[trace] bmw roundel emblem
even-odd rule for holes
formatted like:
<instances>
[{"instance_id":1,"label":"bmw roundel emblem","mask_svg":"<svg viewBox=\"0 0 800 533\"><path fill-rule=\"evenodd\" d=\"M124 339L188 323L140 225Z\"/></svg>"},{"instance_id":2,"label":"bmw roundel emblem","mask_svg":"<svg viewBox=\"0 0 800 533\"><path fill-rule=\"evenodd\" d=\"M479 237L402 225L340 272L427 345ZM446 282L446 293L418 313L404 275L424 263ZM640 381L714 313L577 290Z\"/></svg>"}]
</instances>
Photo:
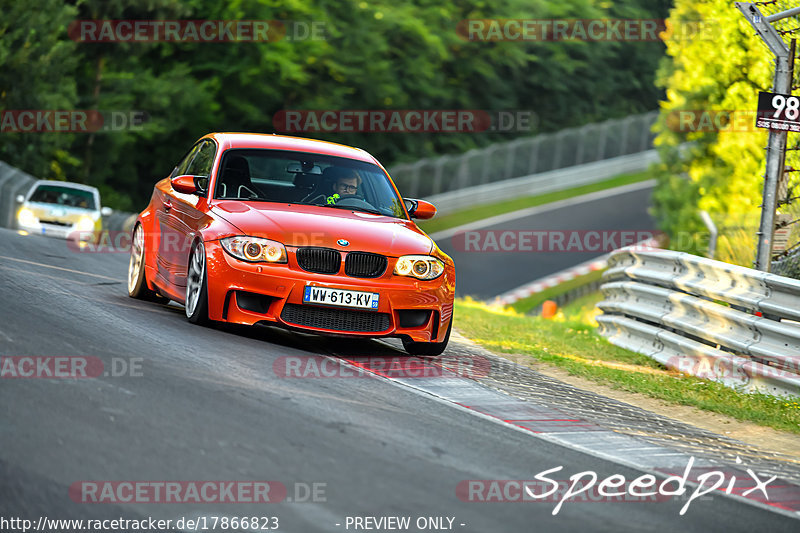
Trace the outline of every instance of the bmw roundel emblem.
<instances>
[{"instance_id":1,"label":"bmw roundel emblem","mask_svg":"<svg viewBox=\"0 0 800 533\"><path fill-rule=\"evenodd\" d=\"M349 246L350 242L344 239L340 239L336 242L340 245L344 247Z\"/></svg>"}]
</instances>

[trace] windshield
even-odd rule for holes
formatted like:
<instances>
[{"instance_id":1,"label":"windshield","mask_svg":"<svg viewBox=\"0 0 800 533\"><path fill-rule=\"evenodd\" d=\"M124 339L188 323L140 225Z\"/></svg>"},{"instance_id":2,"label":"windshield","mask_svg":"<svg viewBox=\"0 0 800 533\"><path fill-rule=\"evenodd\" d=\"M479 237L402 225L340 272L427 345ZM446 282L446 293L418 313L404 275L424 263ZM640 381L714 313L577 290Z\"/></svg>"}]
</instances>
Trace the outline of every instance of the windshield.
<instances>
[{"instance_id":1,"label":"windshield","mask_svg":"<svg viewBox=\"0 0 800 533\"><path fill-rule=\"evenodd\" d=\"M386 174L377 165L350 159L311 153L257 149L233 149L226 151L221 162L213 198L287 203L319 206L368 212L406 219L402 204Z\"/></svg>"},{"instance_id":2,"label":"windshield","mask_svg":"<svg viewBox=\"0 0 800 533\"><path fill-rule=\"evenodd\" d=\"M63 206L95 210L96 208L94 195L92 191L73 188L64 186L52 185L39 185L30 197L29 201L42 203L57 204Z\"/></svg>"}]
</instances>

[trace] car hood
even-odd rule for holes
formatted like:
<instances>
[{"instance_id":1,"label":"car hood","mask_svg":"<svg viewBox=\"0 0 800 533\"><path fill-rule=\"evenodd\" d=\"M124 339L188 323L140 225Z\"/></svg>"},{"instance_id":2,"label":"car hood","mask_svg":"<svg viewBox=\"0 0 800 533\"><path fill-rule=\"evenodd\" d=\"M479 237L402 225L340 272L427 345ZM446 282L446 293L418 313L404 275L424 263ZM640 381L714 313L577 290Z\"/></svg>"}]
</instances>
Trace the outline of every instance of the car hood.
<instances>
[{"instance_id":1,"label":"car hood","mask_svg":"<svg viewBox=\"0 0 800 533\"><path fill-rule=\"evenodd\" d=\"M409 254L430 254L434 242L410 221L362 212L316 206L278 204L261 202L223 201L214 205L210 210L247 235L262 237L279 241L288 246L315 246L356 251L369 251L390 256ZM344 247L336 241L347 240L350 244Z\"/></svg>"}]
</instances>

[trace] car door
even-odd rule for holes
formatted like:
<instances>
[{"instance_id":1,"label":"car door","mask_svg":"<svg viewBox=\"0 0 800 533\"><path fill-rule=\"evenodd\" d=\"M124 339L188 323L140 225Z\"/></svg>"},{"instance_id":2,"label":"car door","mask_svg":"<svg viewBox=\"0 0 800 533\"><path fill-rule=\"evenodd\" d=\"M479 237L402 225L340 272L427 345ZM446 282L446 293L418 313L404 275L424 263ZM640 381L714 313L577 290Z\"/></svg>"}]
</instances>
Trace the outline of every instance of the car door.
<instances>
[{"instance_id":1,"label":"car door","mask_svg":"<svg viewBox=\"0 0 800 533\"><path fill-rule=\"evenodd\" d=\"M160 281L169 285L175 286L177 281L177 274L180 261L179 257L180 245L180 232L177 220L171 213L172 209L176 202L175 197L178 193L173 189L169 180L163 180L156 188L156 197L155 208L157 247L158 251L156 261L157 277ZM191 163L203 143L202 141L191 148L170 175L170 179L179 175L186 174Z\"/></svg>"},{"instance_id":2,"label":"car door","mask_svg":"<svg viewBox=\"0 0 800 533\"><path fill-rule=\"evenodd\" d=\"M172 190L172 205L168 215L168 227L176 234L173 238L178 245L173 258L174 264L173 282L177 287L185 288L188 269L188 261L191 249L191 245L200 227L207 217L207 198L196 194L185 194ZM196 182L207 188L210 175L217 149L215 142L211 140L206 140L201 143L185 173L196 177Z\"/></svg>"}]
</instances>

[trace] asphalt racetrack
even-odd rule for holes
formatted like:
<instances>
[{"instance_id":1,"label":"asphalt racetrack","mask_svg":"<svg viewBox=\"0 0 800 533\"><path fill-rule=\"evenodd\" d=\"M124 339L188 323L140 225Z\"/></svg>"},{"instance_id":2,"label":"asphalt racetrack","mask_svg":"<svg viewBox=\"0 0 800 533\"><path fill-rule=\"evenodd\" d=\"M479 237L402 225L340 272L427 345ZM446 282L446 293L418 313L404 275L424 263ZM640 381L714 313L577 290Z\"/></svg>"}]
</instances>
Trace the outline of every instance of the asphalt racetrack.
<instances>
[{"instance_id":1,"label":"asphalt racetrack","mask_svg":"<svg viewBox=\"0 0 800 533\"><path fill-rule=\"evenodd\" d=\"M323 355L330 365L347 367L350 358L367 356L406 357L390 343L310 336L273 328L201 327L186 322L181 306L146 303L127 298L124 282L128 258L124 253L78 253L61 241L0 229L0 353L4 358L62 356L103 362L97 378L0 378L0 516L36 519L142 518L277 517L279 532L356 531L354 517L410 516L413 531L437 528L468 532L576 531L798 531L796 519L728 497L697 499L683 517L678 514L685 501L629 502L566 502L554 516L555 502L468 502L456 492L467 480L531 480L535 474L562 465L561 479L590 469L601 479L618 473L632 480L642 472L535 437L390 378L368 376L357 379L334 376L304 379L283 376L276 361ZM82 500L88 482L266 481L285 487L285 496L266 503L152 503L143 500L88 503ZM469 384L466 377L449 380L452 388ZM453 342L447 353L458 352L459 344ZM420 516L425 529L415 529Z\"/></svg>"},{"instance_id":2,"label":"asphalt racetrack","mask_svg":"<svg viewBox=\"0 0 800 533\"><path fill-rule=\"evenodd\" d=\"M499 217L502 221L488 225L482 223L473 229L451 230L432 234L440 248L454 259L457 269L457 295L462 296L470 295L479 299L488 299L540 278L550 275L610 252L616 247L638 241L637 237L656 233L654 222L648 212L653 183L645 182L582 196L532 209L533 213L525 216L511 214ZM465 232L472 232L472 238L465 237ZM527 240L520 238L527 233ZM506 232L510 235L503 241Z\"/></svg>"}]
</instances>

